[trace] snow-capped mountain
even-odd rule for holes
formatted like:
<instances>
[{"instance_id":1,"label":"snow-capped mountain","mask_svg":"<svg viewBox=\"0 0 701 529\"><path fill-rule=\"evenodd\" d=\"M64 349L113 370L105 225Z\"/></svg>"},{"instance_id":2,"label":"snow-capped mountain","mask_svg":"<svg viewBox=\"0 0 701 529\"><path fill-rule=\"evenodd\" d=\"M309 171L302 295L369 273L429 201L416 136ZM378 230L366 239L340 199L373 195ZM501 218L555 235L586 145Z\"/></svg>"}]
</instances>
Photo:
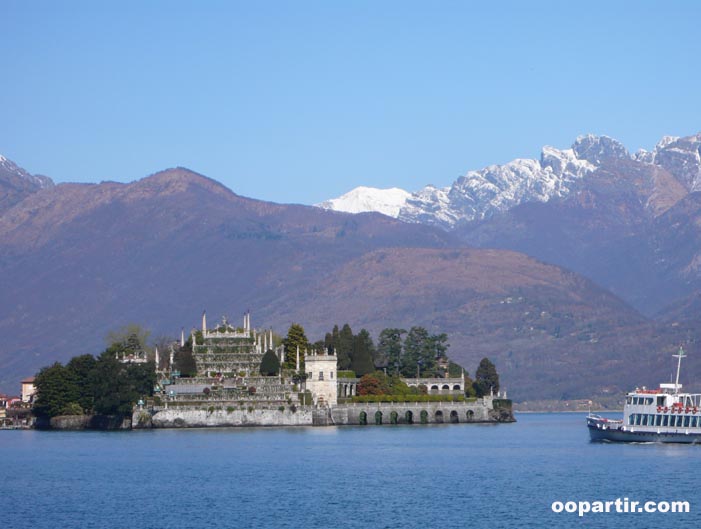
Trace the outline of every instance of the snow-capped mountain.
<instances>
[{"instance_id":1,"label":"snow-capped mountain","mask_svg":"<svg viewBox=\"0 0 701 529\"><path fill-rule=\"evenodd\" d=\"M570 192L572 183L594 171L603 161L615 158L626 158L631 157L623 145L611 138L588 135L579 137L570 149L562 150L549 146L542 148L540 160L528 159L517 159L503 165L493 165L477 171L469 171L450 187L436 194L432 185L411 196L398 215L400 219L411 222L418 222L450 228L461 223L487 218L497 212L507 210L521 203L534 201L545 202L554 197L562 197Z\"/></svg>"},{"instance_id":2,"label":"snow-capped mountain","mask_svg":"<svg viewBox=\"0 0 701 529\"><path fill-rule=\"evenodd\" d=\"M344 212L354 213L369 212L378 212L396 218L407 200L412 194L399 188L382 189L360 186L339 197L315 205L320 208Z\"/></svg>"},{"instance_id":3,"label":"snow-capped mountain","mask_svg":"<svg viewBox=\"0 0 701 529\"><path fill-rule=\"evenodd\" d=\"M405 221L438 226L447 229L476 220L482 220L525 202L546 202L552 199L565 197L571 192L574 183L585 178L607 162L622 160L659 165L671 173L690 191L701 190L701 134L684 138L665 136L652 151L642 150L632 156L620 142L610 137L589 134L578 137L571 148L562 150L551 146L544 146L539 159L517 159L502 165L492 165L480 170L471 170L448 187L440 188L430 185L393 204L392 208L384 207L384 201L378 198L383 191L370 188L357 188L340 198L327 201L318 205L325 208L351 212L378 211Z\"/></svg>"},{"instance_id":4,"label":"snow-capped mountain","mask_svg":"<svg viewBox=\"0 0 701 529\"><path fill-rule=\"evenodd\" d=\"M691 192L701 190L701 133L684 138L669 136L663 137L652 152L641 150L634 155L634 160L661 166L672 174Z\"/></svg>"},{"instance_id":5,"label":"snow-capped mountain","mask_svg":"<svg viewBox=\"0 0 701 529\"><path fill-rule=\"evenodd\" d=\"M33 175L29 173L4 156L0 155L0 173L2 173L4 177L8 178L13 177L28 181L28 183L40 189L53 186L54 184L50 178L42 175Z\"/></svg>"},{"instance_id":6,"label":"snow-capped mountain","mask_svg":"<svg viewBox=\"0 0 701 529\"><path fill-rule=\"evenodd\" d=\"M42 189L54 186L53 181L47 177L39 175L33 175L18 166L10 160L0 154L0 215L7 210L28 196Z\"/></svg>"}]
</instances>

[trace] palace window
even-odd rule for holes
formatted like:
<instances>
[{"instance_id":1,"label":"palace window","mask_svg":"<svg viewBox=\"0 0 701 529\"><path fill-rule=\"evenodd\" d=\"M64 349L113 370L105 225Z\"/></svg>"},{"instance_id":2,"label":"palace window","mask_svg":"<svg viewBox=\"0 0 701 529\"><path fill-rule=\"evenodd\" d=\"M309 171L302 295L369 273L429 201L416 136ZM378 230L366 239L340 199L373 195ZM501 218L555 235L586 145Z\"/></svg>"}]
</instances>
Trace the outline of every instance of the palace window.
<instances>
[{"instance_id":1,"label":"palace window","mask_svg":"<svg viewBox=\"0 0 701 529\"><path fill-rule=\"evenodd\" d=\"M320 371L319 374L319 380L322 381L324 380L323 371Z\"/></svg>"}]
</instances>

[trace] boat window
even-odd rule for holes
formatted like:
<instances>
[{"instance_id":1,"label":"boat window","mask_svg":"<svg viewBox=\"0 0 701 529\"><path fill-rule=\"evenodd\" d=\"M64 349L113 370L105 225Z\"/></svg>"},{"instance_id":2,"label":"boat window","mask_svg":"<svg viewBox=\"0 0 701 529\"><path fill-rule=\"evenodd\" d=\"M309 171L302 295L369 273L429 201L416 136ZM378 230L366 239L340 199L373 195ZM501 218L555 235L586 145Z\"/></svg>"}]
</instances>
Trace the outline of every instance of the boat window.
<instances>
[{"instance_id":1,"label":"boat window","mask_svg":"<svg viewBox=\"0 0 701 529\"><path fill-rule=\"evenodd\" d=\"M685 427L689 427L690 425L690 416L686 415L684 418L684 425Z\"/></svg>"},{"instance_id":2,"label":"boat window","mask_svg":"<svg viewBox=\"0 0 701 529\"><path fill-rule=\"evenodd\" d=\"M659 406L663 406L664 404L664 396L658 396L657 399L657 405Z\"/></svg>"},{"instance_id":3,"label":"boat window","mask_svg":"<svg viewBox=\"0 0 701 529\"><path fill-rule=\"evenodd\" d=\"M653 399L654 398L650 397L646 399L646 403L649 405L651 405L653 403Z\"/></svg>"},{"instance_id":4,"label":"boat window","mask_svg":"<svg viewBox=\"0 0 701 529\"><path fill-rule=\"evenodd\" d=\"M663 420L663 426L668 426L669 424L669 417L668 415L664 415Z\"/></svg>"},{"instance_id":5,"label":"boat window","mask_svg":"<svg viewBox=\"0 0 701 529\"><path fill-rule=\"evenodd\" d=\"M698 426L698 416L694 416L692 419L692 427L694 427L694 428Z\"/></svg>"},{"instance_id":6,"label":"boat window","mask_svg":"<svg viewBox=\"0 0 701 529\"><path fill-rule=\"evenodd\" d=\"M627 397L626 401L628 405L632 404L632 397Z\"/></svg>"},{"instance_id":7,"label":"boat window","mask_svg":"<svg viewBox=\"0 0 701 529\"><path fill-rule=\"evenodd\" d=\"M655 425L657 426L661 426L662 416L662 415L657 414L659 415L656 415Z\"/></svg>"}]
</instances>

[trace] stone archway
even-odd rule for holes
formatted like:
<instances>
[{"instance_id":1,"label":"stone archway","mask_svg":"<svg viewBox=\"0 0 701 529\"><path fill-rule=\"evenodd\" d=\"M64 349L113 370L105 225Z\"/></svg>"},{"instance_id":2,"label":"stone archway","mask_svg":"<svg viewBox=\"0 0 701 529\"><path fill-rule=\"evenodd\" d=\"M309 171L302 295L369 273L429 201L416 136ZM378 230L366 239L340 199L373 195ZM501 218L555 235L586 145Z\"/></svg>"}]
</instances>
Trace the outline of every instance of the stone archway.
<instances>
[{"instance_id":1,"label":"stone archway","mask_svg":"<svg viewBox=\"0 0 701 529\"><path fill-rule=\"evenodd\" d=\"M390 414L390 424L398 424L398 414L397 412L393 410Z\"/></svg>"},{"instance_id":2,"label":"stone archway","mask_svg":"<svg viewBox=\"0 0 701 529\"><path fill-rule=\"evenodd\" d=\"M467 421L471 421L474 420L474 411L472 410L468 410L466 413L466 415Z\"/></svg>"},{"instance_id":3,"label":"stone archway","mask_svg":"<svg viewBox=\"0 0 701 529\"><path fill-rule=\"evenodd\" d=\"M455 391L459 391L461 390L461 386L459 384L455 384L453 387L454 392Z\"/></svg>"},{"instance_id":4,"label":"stone archway","mask_svg":"<svg viewBox=\"0 0 701 529\"><path fill-rule=\"evenodd\" d=\"M411 410L407 410L405 414L405 420L407 424L413 424L413 413Z\"/></svg>"},{"instance_id":5,"label":"stone archway","mask_svg":"<svg viewBox=\"0 0 701 529\"><path fill-rule=\"evenodd\" d=\"M428 411L424 410L423 409L420 413L420 418L421 424L427 424L428 422Z\"/></svg>"},{"instance_id":6,"label":"stone archway","mask_svg":"<svg viewBox=\"0 0 701 529\"><path fill-rule=\"evenodd\" d=\"M375 414L375 424L377 425L381 425L382 423L382 416L383 416L382 412L378 410Z\"/></svg>"},{"instance_id":7,"label":"stone archway","mask_svg":"<svg viewBox=\"0 0 701 529\"><path fill-rule=\"evenodd\" d=\"M367 414L365 411L361 411L359 415L359 424L362 425L367 425Z\"/></svg>"},{"instance_id":8,"label":"stone archway","mask_svg":"<svg viewBox=\"0 0 701 529\"><path fill-rule=\"evenodd\" d=\"M444 384L441 389L444 390L450 390L450 386L448 384Z\"/></svg>"},{"instance_id":9,"label":"stone archway","mask_svg":"<svg viewBox=\"0 0 701 529\"><path fill-rule=\"evenodd\" d=\"M454 410L450 412L450 422L453 423L459 423L459 419L458 412Z\"/></svg>"},{"instance_id":10,"label":"stone archway","mask_svg":"<svg viewBox=\"0 0 701 529\"><path fill-rule=\"evenodd\" d=\"M442 423L444 422L443 413L441 410L437 410L435 413L435 422L438 423Z\"/></svg>"}]
</instances>

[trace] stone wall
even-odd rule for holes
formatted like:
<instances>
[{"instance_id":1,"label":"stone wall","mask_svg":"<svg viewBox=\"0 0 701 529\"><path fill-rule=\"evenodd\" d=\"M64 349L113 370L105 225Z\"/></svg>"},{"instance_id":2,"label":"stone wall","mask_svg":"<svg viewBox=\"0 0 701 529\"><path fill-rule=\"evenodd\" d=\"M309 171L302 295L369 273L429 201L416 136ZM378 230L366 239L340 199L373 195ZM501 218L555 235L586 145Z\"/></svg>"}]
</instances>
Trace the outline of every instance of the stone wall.
<instances>
[{"instance_id":1,"label":"stone wall","mask_svg":"<svg viewBox=\"0 0 701 529\"><path fill-rule=\"evenodd\" d=\"M38 429L69 430L83 430L87 429L96 430L128 430L132 428L131 417L125 417L98 415L66 415L54 417L50 419L42 418L38 418L34 426Z\"/></svg>"},{"instance_id":2,"label":"stone wall","mask_svg":"<svg viewBox=\"0 0 701 529\"><path fill-rule=\"evenodd\" d=\"M284 411L277 410L255 409L250 411L244 410L217 410L210 412L206 410L181 410L169 409L156 412L152 417L150 426L142 423L141 427L166 428L211 427L265 426L311 426L313 422L313 408L298 408L295 412L285 406ZM135 428L141 421L134 421Z\"/></svg>"},{"instance_id":3,"label":"stone wall","mask_svg":"<svg viewBox=\"0 0 701 529\"><path fill-rule=\"evenodd\" d=\"M483 401L475 402L439 402L405 403L358 403L342 404L332 410L333 424L340 425L410 424L469 423L492 422L513 422L513 416L510 412L504 413L492 409Z\"/></svg>"}]
</instances>

